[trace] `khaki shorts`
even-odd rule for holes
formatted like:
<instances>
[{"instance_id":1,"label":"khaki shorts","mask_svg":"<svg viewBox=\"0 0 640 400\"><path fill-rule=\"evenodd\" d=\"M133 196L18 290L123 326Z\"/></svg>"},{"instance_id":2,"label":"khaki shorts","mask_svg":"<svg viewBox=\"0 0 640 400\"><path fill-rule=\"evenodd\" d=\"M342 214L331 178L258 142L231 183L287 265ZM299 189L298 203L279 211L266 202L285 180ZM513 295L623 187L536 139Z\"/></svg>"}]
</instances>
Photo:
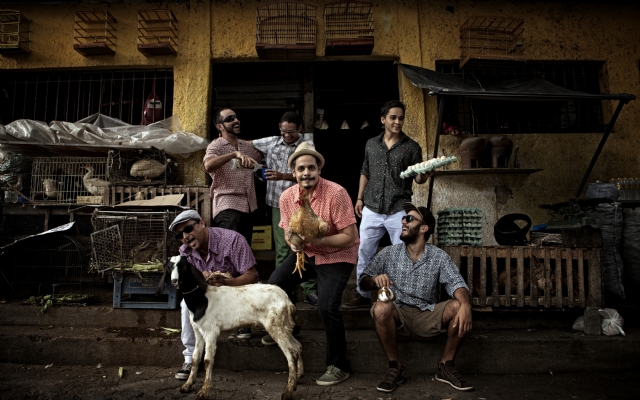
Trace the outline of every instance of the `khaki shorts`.
<instances>
[{"instance_id":1,"label":"khaki shorts","mask_svg":"<svg viewBox=\"0 0 640 400\"><path fill-rule=\"evenodd\" d=\"M413 339L428 338L436 336L447 331L446 327L442 326L443 313L447 304L452 300L448 300L436 304L433 311L423 311L418 308L394 303L399 316L399 320L397 324L397 334L400 336L399 339ZM370 313L373 318L373 313L374 303L370 310Z\"/></svg>"}]
</instances>

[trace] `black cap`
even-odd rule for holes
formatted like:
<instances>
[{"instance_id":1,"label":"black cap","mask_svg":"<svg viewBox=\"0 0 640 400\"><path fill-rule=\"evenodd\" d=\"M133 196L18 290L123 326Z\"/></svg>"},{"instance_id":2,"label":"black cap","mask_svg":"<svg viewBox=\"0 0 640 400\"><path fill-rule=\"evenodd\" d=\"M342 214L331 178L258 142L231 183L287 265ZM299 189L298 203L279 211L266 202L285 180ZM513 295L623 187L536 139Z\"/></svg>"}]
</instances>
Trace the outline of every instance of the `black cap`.
<instances>
[{"instance_id":1,"label":"black cap","mask_svg":"<svg viewBox=\"0 0 640 400\"><path fill-rule=\"evenodd\" d=\"M436 223L435 218L430 210L425 207L420 206L420 207L416 206L409 202L405 202L403 206L405 212L415 211L418 212L427 226L429 227L429 232L432 233Z\"/></svg>"}]
</instances>

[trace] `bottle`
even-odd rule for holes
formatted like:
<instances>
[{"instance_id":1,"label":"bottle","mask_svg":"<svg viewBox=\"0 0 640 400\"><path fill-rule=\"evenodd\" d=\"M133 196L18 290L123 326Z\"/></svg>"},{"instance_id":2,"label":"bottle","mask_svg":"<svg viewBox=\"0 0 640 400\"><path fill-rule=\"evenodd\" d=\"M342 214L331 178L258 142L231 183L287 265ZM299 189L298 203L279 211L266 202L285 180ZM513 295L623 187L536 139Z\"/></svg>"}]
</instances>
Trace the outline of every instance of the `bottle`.
<instances>
[{"instance_id":1,"label":"bottle","mask_svg":"<svg viewBox=\"0 0 640 400\"><path fill-rule=\"evenodd\" d=\"M254 163L253 168L246 168L241 165L240 160L236 158L231 160L231 168L234 169L249 171L255 171L259 170L263 168L263 165L258 163Z\"/></svg>"}]
</instances>

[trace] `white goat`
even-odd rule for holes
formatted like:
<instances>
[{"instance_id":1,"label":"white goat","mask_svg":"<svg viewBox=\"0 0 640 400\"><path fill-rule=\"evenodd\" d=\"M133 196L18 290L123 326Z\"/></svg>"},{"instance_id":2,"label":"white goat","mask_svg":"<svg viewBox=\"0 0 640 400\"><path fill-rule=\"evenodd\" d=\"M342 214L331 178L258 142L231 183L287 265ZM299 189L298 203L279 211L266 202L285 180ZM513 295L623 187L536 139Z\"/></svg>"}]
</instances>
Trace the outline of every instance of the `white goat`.
<instances>
[{"instance_id":1,"label":"white goat","mask_svg":"<svg viewBox=\"0 0 640 400\"><path fill-rule=\"evenodd\" d=\"M196 395L196 400L203 400L208 398L213 388L212 377L214 359L217 339L221 331L230 330L249 325L254 326L262 325L275 341L283 352L288 362L289 373L288 382L281 398L287 400L292 399L298 381L304 374L301 345L292 335L295 322L296 309L282 289L275 285L263 284L253 284L233 287L227 286L208 286L203 274L183 256L171 257L170 263L172 284L183 293L183 297L189 310L190 320L194 329L196 340L192 363L192 367L188 380L181 387L181 392L189 392L195 382L199 364L204 350L206 375L203 387Z\"/></svg>"}]
</instances>

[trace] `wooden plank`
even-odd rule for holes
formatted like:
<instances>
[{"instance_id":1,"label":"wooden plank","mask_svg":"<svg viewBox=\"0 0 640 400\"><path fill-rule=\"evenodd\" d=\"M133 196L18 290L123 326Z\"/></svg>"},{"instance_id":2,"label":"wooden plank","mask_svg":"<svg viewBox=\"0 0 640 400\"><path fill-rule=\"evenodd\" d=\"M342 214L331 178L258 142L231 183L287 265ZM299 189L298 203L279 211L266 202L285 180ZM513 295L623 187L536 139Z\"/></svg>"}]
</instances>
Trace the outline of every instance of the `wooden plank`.
<instances>
[{"instance_id":1,"label":"wooden plank","mask_svg":"<svg viewBox=\"0 0 640 400\"><path fill-rule=\"evenodd\" d=\"M191 203L191 190L186 190L186 200L188 207ZM198 213L199 211L199 205L197 201L195 203L195 209ZM197 192L198 191L194 192L197 193Z\"/></svg>"},{"instance_id":2,"label":"wooden plank","mask_svg":"<svg viewBox=\"0 0 640 400\"><path fill-rule=\"evenodd\" d=\"M492 287L493 306L497 308L500 304L499 297L499 288L497 262L497 248L489 248L489 256L491 261L492 273L492 283L493 289Z\"/></svg>"},{"instance_id":3,"label":"wooden plank","mask_svg":"<svg viewBox=\"0 0 640 400\"><path fill-rule=\"evenodd\" d=\"M556 262L555 275L556 273L556 296L554 304L557 308L562 308L562 251L556 247L554 250L554 258Z\"/></svg>"},{"instance_id":4,"label":"wooden plank","mask_svg":"<svg viewBox=\"0 0 640 400\"><path fill-rule=\"evenodd\" d=\"M538 271L538 266L536 260L540 260L539 259L532 248L527 248L525 251L525 257L528 257L530 261L529 265L530 271L530 286L529 284L530 292L530 303L535 306L538 306L538 284L536 274Z\"/></svg>"},{"instance_id":5,"label":"wooden plank","mask_svg":"<svg viewBox=\"0 0 640 400\"><path fill-rule=\"evenodd\" d=\"M470 297L473 297L474 290L473 279L473 266L474 258L473 249L468 249L471 250L467 252L467 285L470 289L471 290Z\"/></svg>"},{"instance_id":6,"label":"wooden plank","mask_svg":"<svg viewBox=\"0 0 640 400\"><path fill-rule=\"evenodd\" d=\"M507 300L505 306L510 307L511 303L510 299L511 297L511 267L512 249L509 249L509 251L506 251L504 259L505 261L505 272L506 276L505 283L505 297Z\"/></svg>"},{"instance_id":7,"label":"wooden plank","mask_svg":"<svg viewBox=\"0 0 640 400\"><path fill-rule=\"evenodd\" d=\"M544 252L545 283L544 298L544 304L545 308L549 308L551 305L551 287L552 283L551 281L550 252L548 247L545 247Z\"/></svg>"},{"instance_id":8,"label":"wooden plank","mask_svg":"<svg viewBox=\"0 0 640 400\"><path fill-rule=\"evenodd\" d=\"M114 206L116 205L116 188L111 188L111 201L109 205Z\"/></svg>"},{"instance_id":9,"label":"wooden plank","mask_svg":"<svg viewBox=\"0 0 640 400\"><path fill-rule=\"evenodd\" d=\"M454 246L450 247L449 246L450 252L450 256L454 264L455 264L459 271L460 271L461 256L460 254L461 250L460 247Z\"/></svg>"},{"instance_id":10,"label":"wooden plank","mask_svg":"<svg viewBox=\"0 0 640 400\"><path fill-rule=\"evenodd\" d=\"M486 296L487 290L486 286L487 284L486 280L487 276L487 265L486 261L487 253L485 247L480 247L480 281L479 296L480 300L479 303L483 306L487 304L486 301L487 301Z\"/></svg>"},{"instance_id":11,"label":"wooden plank","mask_svg":"<svg viewBox=\"0 0 640 400\"><path fill-rule=\"evenodd\" d=\"M572 249L565 249L563 252L566 258L567 276L567 281L568 307L573 309L574 305L573 281L573 264Z\"/></svg>"},{"instance_id":12,"label":"wooden plank","mask_svg":"<svg viewBox=\"0 0 640 400\"><path fill-rule=\"evenodd\" d=\"M524 307L524 250L522 246L518 246L516 250L517 260L517 307Z\"/></svg>"},{"instance_id":13,"label":"wooden plank","mask_svg":"<svg viewBox=\"0 0 640 400\"><path fill-rule=\"evenodd\" d=\"M588 269L589 289L589 306L594 307L603 307L603 274L601 253L601 249L591 249L590 252Z\"/></svg>"},{"instance_id":14,"label":"wooden plank","mask_svg":"<svg viewBox=\"0 0 640 400\"><path fill-rule=\"evenodd\" d=\"M152 199L156 197L157 195L157 189L158 188L154 187L150 189L151 193L151 197Z\"/></svg>"},{"instance_id":15,"label":"wooden plank","mask_svg":"<svg viewBox=\"0 0 640 400\"><path fill-rule=\"evenodd\" d=\"M578 254L574 257L577 259L578 269L578 280L579 302L579 306L583 308L586 307L585 295L584 274L584 249L578 249L573 251Z\"/></svg>"}]
</instances>

